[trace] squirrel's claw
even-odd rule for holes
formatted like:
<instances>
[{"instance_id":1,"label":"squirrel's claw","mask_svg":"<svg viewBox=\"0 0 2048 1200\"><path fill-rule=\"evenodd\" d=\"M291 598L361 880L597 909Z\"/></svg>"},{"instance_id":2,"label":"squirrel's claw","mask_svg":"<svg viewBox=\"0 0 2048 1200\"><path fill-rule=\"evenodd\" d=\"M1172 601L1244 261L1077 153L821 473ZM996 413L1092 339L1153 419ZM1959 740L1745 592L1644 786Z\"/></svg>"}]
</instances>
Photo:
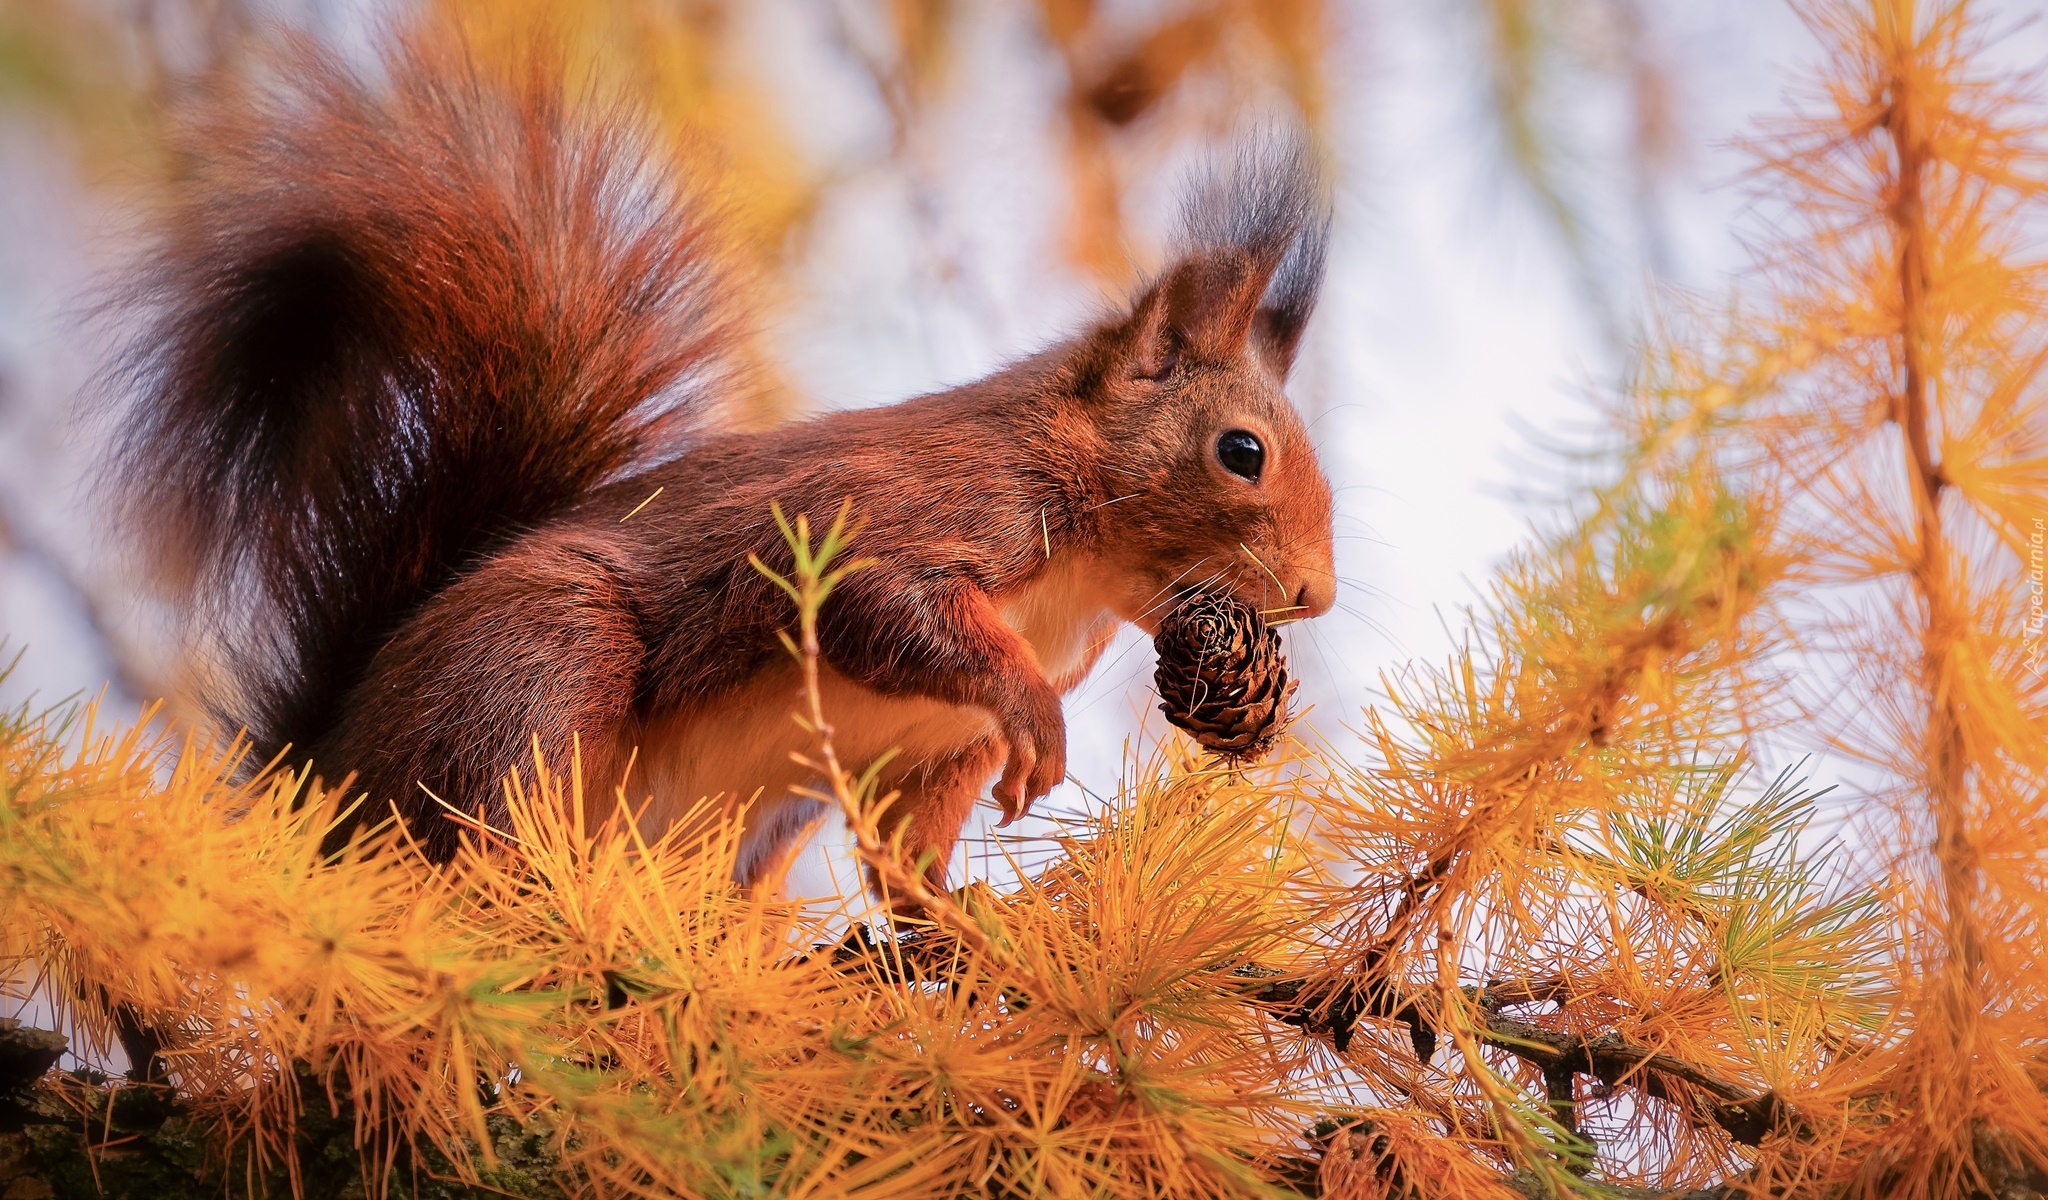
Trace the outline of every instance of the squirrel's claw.
<instances>
[{"instance_id":1,"label":"squirrel's claw","mask_svg":"<svg viewBox=\"0 0 2048 1200\"><path fill-rule=\"evenodd\" d=\"M1033 748L1020 740L1013 740L1012 749L1001 778L992 790L992 794L1003 810L1003 817L998 823L999 828L1008 826L1026 813L1035 797L1027 793L1025 781L1031 777L1036 758Z\"/></svg>"},{"instance_id":2,"label":"squirrel's claw","mask_svg":"<svg viewBox=\"0 0 2048 1200\"><path fill-rule=\"evenodd\" d=\"M1003 810L1003 816L996 824L997 829L1007 827L1028 813L1032 803L1031 799L1022 797L1013 792L1006 794L1001 794L996 797Z\"/></svg>"},{"instance_id":3,"label":"squirrel's claw","mask_svg":"<svg viewBox=\"0 0 2048 1200\"><path fill-rule=\"evenodd\" d=\"M1002 776L991 792L1005 814L997 827L1008 826L1026 814L1034 802L1050 792L1065 776L1065 730L1056 695L1049 694L1048 711L1039 714L1033 728L1011 728L1005 731L1010 749Z\"/></svg>"}]
</instances>

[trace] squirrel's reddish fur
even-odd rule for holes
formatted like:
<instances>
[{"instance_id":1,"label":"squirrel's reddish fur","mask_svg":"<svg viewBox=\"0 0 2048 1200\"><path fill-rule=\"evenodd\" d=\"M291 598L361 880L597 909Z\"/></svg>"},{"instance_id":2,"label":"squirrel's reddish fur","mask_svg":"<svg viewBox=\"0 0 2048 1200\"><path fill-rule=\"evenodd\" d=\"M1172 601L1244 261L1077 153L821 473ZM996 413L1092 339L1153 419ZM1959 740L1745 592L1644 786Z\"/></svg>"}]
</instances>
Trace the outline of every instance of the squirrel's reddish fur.
<instances>
[{"instance_id":1,"label":"squirrel's reddish fur","mask_svg":"<svg viewBox=\"0 0 2048 1200\"><path fill-rule=\"evenodd\" d=\"M314 48L298 48L271 94L222 102L194 140L194 166L140 294L149 316L131 364L140 400L117 462L131 517L215 616L234 686L215 706L267 751L288 746L407 816L430 851L450 853L458 831L430 796L490 816L503 776L540 747L559 762L579 743L589 794L652 797L648 822L674 821L708 795L748 822L741 877L771 863L811 810L791 794L795 673L774 635L794 614L748 556L788 566L769 506L825 519L848 500L867 524L856 549L877 563L841 584L820 614L826 694L842 757L858 763L900 747L884 778L911 854L931 853L935 879L980 790L1001 770L995 794L1012 817L1064 775L1062 695L1084 678L1121 620L1150 628L1183 589L1224 587L1264 609L1319 614L1332 604L1330 494L1302 424L1279 391L1319 284L1324 216L1304 152L1255 153L1190 204L1180 256L1123 313L972 385L747 434L709 429L736 323L704 219L627 113L564 103L558 73L538 67L510 84L487 78L453 42L419 35L399 42L370 83ZM1255 482L1223 468L1215 444L1230 429L1254 433L1266 457Z\"/></svg>"}]
</instances>

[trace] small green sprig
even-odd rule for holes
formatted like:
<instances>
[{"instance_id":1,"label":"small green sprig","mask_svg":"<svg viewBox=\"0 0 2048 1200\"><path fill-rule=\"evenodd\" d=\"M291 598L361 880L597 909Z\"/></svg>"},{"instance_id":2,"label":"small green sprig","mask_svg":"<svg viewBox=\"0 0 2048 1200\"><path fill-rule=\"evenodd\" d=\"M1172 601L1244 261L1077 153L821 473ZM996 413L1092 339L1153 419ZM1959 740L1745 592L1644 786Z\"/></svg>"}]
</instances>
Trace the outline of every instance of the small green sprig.
<instances>
[{"instance_id":1,"label":"small green sprig","mask_svg":"<svg viewBox=\"0 0 2048 1200\"><path fill-rule=\"evenodd\" d=\"M895 753L884 753L857 775L836 756L833 728L825 715L820 686L821 651L817 633L820 609L835 588L849 576L876 563L870 556L834 565L865 524L852 522L851 500L847 500L814 548L808 515L799 513L792 522L774 502L770 511L793 557L793 569L788 577L772 569L757 554L748 556L753 567L790 597L798 609L797 635L779 629L778 636L800 667L803 687L803 707L792 716L816 741L813 753L793 752L791 759L823 780L823 788L799 787L798 794L838 807L855 838L858 855L874 872L886 895L905 900L992 963L1019 966L951 896L932 889L921 868L903 864L900 838L884 840L876 819L898 798L894 792L877 797L880 773Z\"/></svg>"}]
</instances>

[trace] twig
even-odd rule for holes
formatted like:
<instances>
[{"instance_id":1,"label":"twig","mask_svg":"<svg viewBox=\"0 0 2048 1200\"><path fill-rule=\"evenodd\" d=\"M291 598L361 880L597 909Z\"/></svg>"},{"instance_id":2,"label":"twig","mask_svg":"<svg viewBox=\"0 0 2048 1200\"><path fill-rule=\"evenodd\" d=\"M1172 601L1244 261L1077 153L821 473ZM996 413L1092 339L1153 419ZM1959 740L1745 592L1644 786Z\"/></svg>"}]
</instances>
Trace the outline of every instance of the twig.
<instances>
[{"instance_id":1,"label":"twig","mask_svg":"<svg viewBox=\"0 0 2048 1200\"><path fill-rule=\"evenodd\" d=\"M1349 1191L1339 1184L1339 1194L1355 1194L1360 1175L1375 1178L1379 1187L1363 1189L1368 1194L1421 1198L1448 1195L1437 1181L1410 1178L1394 1155L1392 1141L1367 1119L1355 1121L1311 1138L1321 1146L1322 1158L1290 1160L1287 1183L1308 1195L1326 1194L1325 1162L1335 1159L1353 1187ZM1754 1188L1736 1178L1703 1188L1665 1188L1622 1186L1582 1178L1573 1184L1569 1195L1590 1200L1734 1200L1756 1194ZM1537 1200L1558 1200L1559 1192L1544 1178L1525 1170L1502 1176L1500 1182L1516 1193Z\"/></svg>"},{"instance_id":2,"label":"twig","mask_svg":"<svg viewBox=\"0 0 2048 1200\"><path fill-rule=\"evenodd\" d=\"M1464 990L1484 1019L1477 1037L1484 1044L1530 1062L1543 1073L1550 1100L1562 1124L1576 1127L1576 1106L1566 1110L1572 1077L1586 1073L1610 1087L1636 1083L1648 1095L1681 1105L1690 1114L1718 1125L1737 1143L1756 1147L1772 1131L1807 1137L1813 1130L1805 1117L1771 1090L1757 1094L1694 1064L1611 1032L1585 1036L1549 1029L1501 1014L1502 1007L1565 1001L1572 993L1568 980L1503 981ZM1228 971L1245 1001L1346 1051L1359 1016L1374 1016L1407 1023L1419 1057L1428 1060L1438 1038L1428 1015L1428 996L1406 993L1353 976L1333 986L1256 964L1242 963ZM983 985L964 978L955 946L930 932L906 929L887 942L876 940L862 924L841 943L816 947L813 955L829 954L833 964L878 969L885 980L903 984ZM1598 1195L1624 1200L1711 1200L1745 1193L1733 1183L1694 1191L1588 1185ZM1671 1085L1673 1079L1707 1095L1681 1097Z\"/></svg>"},{"instance_id":3,"label":"twig","mask_svg":"<svg viewBox=\"0 0 2048 1200\"><path fill-rule=\"evenodd\" d=\"M856 777L837 758L833 728L824 714L820 689L818 615L831 590L849 575L872 564L872 559L858 559L836 567L833 561L860 530L847 528L852 503L844 502L820 545L813 550L808 515L799 513L792 524L776 504L770 509L796 561L791 578L773 571L757 556L749 555L752 565L796 601L799 617L799 638L779 634L802 672L804 709L795 719L816 738L815 757L793 751L792 760L824 779L825 790L799 788L798 793L838 807L855 839L858 853L888 892L911 901L930 919L948 929L962 944L991 961L1014 967L1021 966L948 897L932 890L921 872L905 868L894 848L882 839L872 813L895 800L894 792L870 804L879 771L887 756Z\"/></svg>"},{"instance_id":4,"label":"twig","mask_svg":"<svg viewBox=\"0 0 2048 1200\"><path fill-rule=\"evenodd\" d=\"M1502 1007L1559 1000L1570 994L1566 980L1556 979L1495 984L1466 990L1481 1016L1480 1042L1523 1059L1543 1072L1547 1082L1585 1073L1612 1087L1639 1077L1646 1094L1685 1106L1696 1115L1712 1121L1743 1145L1756 1146L1773 1130L1807 1137L1813 1129L1805 1117L1773 1091L1754 1092L1694 1064L1611 1032L1585 1036L1546 1028L1500 1013ZM1245 992L1246 1001L1271 1010L1282 1020L1329 1039L1341 1054L1349 1046L1354 1022L1361 1016L1376 1016L1408 1024L1419 1057L1427 1059L1435 1044L1429 996L1403 993L1390 984L1354 976L1333 984L1308 981L1254 965L1239 965L1232 974L1254 982ZM1675 1079L1712 1098L1682 1100L1669 1083Z\"/></svg>"}]
</instances>

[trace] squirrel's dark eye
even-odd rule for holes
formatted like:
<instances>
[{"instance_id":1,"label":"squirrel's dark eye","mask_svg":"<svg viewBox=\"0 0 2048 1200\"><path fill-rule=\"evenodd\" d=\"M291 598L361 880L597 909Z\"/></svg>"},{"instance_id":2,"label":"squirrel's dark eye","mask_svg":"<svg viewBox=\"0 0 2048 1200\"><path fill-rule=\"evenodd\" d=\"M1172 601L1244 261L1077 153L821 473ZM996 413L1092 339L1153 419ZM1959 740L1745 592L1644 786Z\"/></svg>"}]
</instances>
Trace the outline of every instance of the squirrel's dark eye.
<instances>
[{"instance_id":1,"label":"squirrel's dark eye","mask_svg":"<svg viewBox=\"0 0 2048 1200\"><path fill-rule=\"evenodd\" d=\"M1230 430L1219 436L1216 445L1217 458L1226 469L1243 478L1256 482L1262 473L1266 451L1258 437L1246 430Z\"/></svg>"}]
</instances>

